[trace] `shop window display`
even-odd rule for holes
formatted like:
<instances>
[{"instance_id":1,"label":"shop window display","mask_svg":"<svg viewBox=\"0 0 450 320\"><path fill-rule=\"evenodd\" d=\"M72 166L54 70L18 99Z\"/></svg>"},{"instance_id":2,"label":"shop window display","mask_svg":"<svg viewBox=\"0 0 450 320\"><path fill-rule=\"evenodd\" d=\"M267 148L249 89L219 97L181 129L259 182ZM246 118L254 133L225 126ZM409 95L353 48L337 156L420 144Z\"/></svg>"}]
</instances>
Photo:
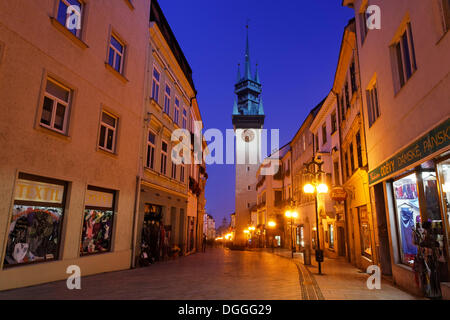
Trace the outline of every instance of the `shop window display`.
<instances>
[{"instance_id":1,"label":"shop window display","mask_svg":"<svg viewBox=\"0 0 450 320\"><path fill-rule=\"evenodd\" d=\"M111 251L112 225L113 227L114 212L113 208L114 202L114 191L110 191L93 187L88 187L86 195L81 247L81 255L93 254Z\"/></svg>"},{"instance_id":2,"label":"shop window display","mask_svg":"<svg viewBox=\"0 0 450 320\"><path fill-rule=\"evenodd\" d=\"M398 180L393 183L395 203L397 211L398 230L400 241L401 262L412 267L414 260L414 258L417 253L417 249L413 239L413 230L415 230L417 225L421 223L421 220L417 184L416 174L414 173Z\"/></svg>"},{"instance_id":3,"label":"shop window display","mask_svg":"<svg viewBox=\"0 0 450 320\"><path fill-rule=\"evenodd\" d=\"M441 194L442 207L443 207L445 218L447 222L448 229L447 230L448 240L450 236L450 178L450 159L449 159L438 165L439 179Z\"/></svg>"},{"instance_id":4,"label":"shop window display","mask_svg":"<svg viewBox=\"0 0 450 320\"><path fill-rule=\"evenodd\" d=\"M180 248L176 246L171 247L170 243L171 239L171 226L164 226L163 219L162 206L150 204L145 204L144 209L144 218L141 237L141 252L139 261L141 266L147 266L160 260L163 260L168 257L174 257L180 254Z\"/></svg>"},{"instance_id":5,"label":"shop window display","mask_svg":"<svg viewBox=\"0 0 450 320\"><path fill-rule=\"evenodd\" d=\"M14 203L13 210L8 232L9 232L4 263L5 267L29 263L53 260L58 259L62 222L64 214L64 207L66 184L65 182L23 174L21 173L16 183Z\"/></svg>"},{"instance_id":6,"label":"shop window display","mask_svg":"<svg viewBox=\"0 0 450 320\"><path fill-rule=\"evenodd\" d=\"M361 251L362 255L366 257L371 258L372 254L371 239L371 235L369 225L369 221L366 207L359 207L358 210L360 227L361 247Z\"/></svg>"}]
</instances>

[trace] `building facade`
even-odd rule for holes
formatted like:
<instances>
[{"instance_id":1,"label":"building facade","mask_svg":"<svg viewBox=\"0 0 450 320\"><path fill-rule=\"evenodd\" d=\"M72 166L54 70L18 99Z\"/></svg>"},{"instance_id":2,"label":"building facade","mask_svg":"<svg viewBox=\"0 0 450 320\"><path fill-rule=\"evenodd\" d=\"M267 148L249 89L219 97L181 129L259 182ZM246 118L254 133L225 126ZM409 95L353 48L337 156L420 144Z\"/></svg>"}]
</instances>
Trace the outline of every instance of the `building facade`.
<instances>
[{"instance_id":1,"label":"building facade","mask_svg":"<svg viewBox=\"0 0 450 320\"><path fill-rule=\"evenodd\" d=\"M342 202L332 198L334 192L337 188L341 188L341 170L339 125L336 95L332 92L330 92L312 123L311 122L310 130L314 136L316 149L314 153L323 163L322 169L325 173L322 177L322 182L328 185L329 192L325 194L319 194L318 199L318 208L320 229L320 233L324 236L319 239L324 252L324 256L335 258L339 256L346 256L346 245L345 236L346 232L344 206Z\"/></svg>"},{"instance_id":2,"label":"building facade","mask_svg":"<svg viewBox=\"0 0 450 320\"><path fill-rule=\"evenodd\" d=\"M395 283L412 292L421 293L415 282L413 265L418 246L413 240L413 230L426 222L431 223L431 232L437 238L439 255L437 272L443 295L449 297L449 200L449 158L450 140L448 135L450 110L450 61L447 57L450 50L450 6L448 1L435 0L427 1L413 0L409 1L403 0L378 3L382 12L381 30L367 30L364 15L369 1L346 1L342 4L355 9L361 72L361 79L365 116L364 123L367 133L367 145L370 191L378 225L377 244L383 273L392 276Z\"/></svg>"},{"instance_id":3,"label":"building facade","mask_svg":"<svg viewBox=\"0 0 450 320\"><path fill-rule=\"evenodd\" d=\"M135 260L138 265L169 257L175 252L180 255L187 255L196 251L199 247L202 237L204 205L204 189L207 175L202 157L194 153L197 144L203 149L203 141L196 139L194 134L199 132L203 126L196 98L196 92L192 77L192 71L158 3L154 0L151 5L150 24L150 38L148 50L148 62L146 71L145 102L140 163L138 211L135 223ZM178 164L175 160L178 148L183 152L182 162ZM182 142L172 137L174 132L181 132ZM184 145L180 149L179 143Z\"/></svg>"},{"instance_id":4,"label":"building facade","mask_svg":"<svg viewBox=\"0 0 450 320\"><path fill-rule=\"evenodd\" d=\"M314 156L315 144L314 136L310 130L311 124L325 101L325 99L312 109L303 122L294 137L290 143L292 156L292 174L292 185L294 206L294 210L298 213L298 217L294 222L298 229L298 241L297 250L308 256L304 261L309 261L309 256L313 253L316 248L317 238L316 234L317 230L316 222L315 203L314 196L303 193L303 187L306 182L304 174L304 164L312 160Z\"/></svg>"},{"instance_id":5,"label":"building facade","mask_svg":"<svg viewBox=\"0 0 450 320\"><path fill-rule=\"evenodd\" d=\"M210 215L209 214L205 214L204 217L203 232L206 237L207 240L214 240L216 236L216 231L215 222L214 218Z\"/></svg>"},{"instance_id":6,"label":"building facade","mask_svg":"<svg viewBox=\"0 0 450 320\"><path fill-rule=\"evenodd\" d=\"M144 97L144 82L149 35L150 1L76 1L79 11L67 13L67 1L6 1L2 2L0 14L0 97L4 107L0 119L1 152L0 159L0 174L2 182L0 189L0 242L1 246L0 275L0 290L33 285L67 278L66 268L71 265L79 266L83 275L130 268L132 258L133 212L135 201L142 122L142 104ZM74 24L67 23L68 18L73 18Z\"/></svg>"},{"instance_id":7,"label":"building facade","mask_svg":"<svg viewBox=\"0 0 450 320\"><path fill-rule=\"evenodd\" d=\"M342 177L343 181L343 186L348 195L345 201L347 236L347 257L349 262L365 271L369 265L377 264L377 257L375 247L374 231L375 225L372 210L368 185L367 156L365 139L364 114L362 107L362 93L360 84L359 65L357 45L355 20L351 19L345 28L343 36L335 78L332 91L336 94L339 114Z\"/></svg>"}]
</instances>

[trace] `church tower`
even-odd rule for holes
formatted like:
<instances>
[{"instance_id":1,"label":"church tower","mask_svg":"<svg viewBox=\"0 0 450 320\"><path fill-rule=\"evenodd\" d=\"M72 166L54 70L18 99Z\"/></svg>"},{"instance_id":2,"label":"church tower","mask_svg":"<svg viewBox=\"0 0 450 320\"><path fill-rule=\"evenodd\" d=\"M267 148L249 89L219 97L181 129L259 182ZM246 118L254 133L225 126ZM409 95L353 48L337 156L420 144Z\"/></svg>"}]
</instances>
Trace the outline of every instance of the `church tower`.
<instances>
[{"instance_id":1,"label":"church tower","mask_svg":"<svg viewBox=\"0 0 450 320\"><path fill-rule=\"evenodd\" d=\"M236 225L235 244L242 245L246 242L247 236L243 231L251 224L251 208L257 203L257 193L256 189L257 179L257 171L261 162L261 133L264 122L264 114L261 96L262 89L257 68L253 76L251 72L248 35L248 25L247 27L247 33L245 59L245 68L242 77L238 66L237 79L235 86L235 92L237 96L234 103L232 121L236 137L236 176L235 199Z\"/></svg>"}]
</instances>

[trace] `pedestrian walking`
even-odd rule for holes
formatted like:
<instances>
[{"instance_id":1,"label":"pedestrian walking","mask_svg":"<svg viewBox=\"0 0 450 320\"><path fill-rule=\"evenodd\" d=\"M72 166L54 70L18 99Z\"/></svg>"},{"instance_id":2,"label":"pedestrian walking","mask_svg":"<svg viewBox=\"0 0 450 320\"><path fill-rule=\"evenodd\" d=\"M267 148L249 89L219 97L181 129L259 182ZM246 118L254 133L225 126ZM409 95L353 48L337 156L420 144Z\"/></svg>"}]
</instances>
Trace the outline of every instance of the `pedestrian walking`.
<instances>
[{"instance_id":1,"label":"pedestrian walking","mask_svg":"<svg viewBox=\"0 0 450 320\"><path fill-rule=\"evenodd\" d=\"M206 250L206 246L207 242L206 240L206 236L207 235L203 234L202 245L202 251L205 252Z\"/></svg>"}]
</instances>

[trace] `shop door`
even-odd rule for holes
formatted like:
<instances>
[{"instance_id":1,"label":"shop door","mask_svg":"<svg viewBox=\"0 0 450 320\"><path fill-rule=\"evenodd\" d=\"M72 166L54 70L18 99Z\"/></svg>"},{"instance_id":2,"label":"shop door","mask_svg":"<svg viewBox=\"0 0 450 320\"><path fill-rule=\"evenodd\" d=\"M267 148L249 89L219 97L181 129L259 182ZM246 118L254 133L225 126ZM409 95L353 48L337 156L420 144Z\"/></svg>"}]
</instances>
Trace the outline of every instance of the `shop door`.
<instances>
[{"instance_id":1,"label":"shop door","mask_svg":"<svg viewBox=\"0 0 450 320\"><path fill-rule=\"evenodd\" d=\"M345 231L343 227L338 227L337 230L338 248L338 255L343 257L346 255L345 238Z\"/></svg>"},{"instance_id":2,"label":"shop door","mask_svg":"<svg viewBox=\"0 0 450 320\"><path fill-rule=\"evenodd\" d=\"M383 187L383 183L379 183L373 187L373 196L376 213L377 225L379 241L378 258L381 268L383 275L392 275L392 268L389 241L388 227L384 193Z\"/></svg>"}]
</instances>

